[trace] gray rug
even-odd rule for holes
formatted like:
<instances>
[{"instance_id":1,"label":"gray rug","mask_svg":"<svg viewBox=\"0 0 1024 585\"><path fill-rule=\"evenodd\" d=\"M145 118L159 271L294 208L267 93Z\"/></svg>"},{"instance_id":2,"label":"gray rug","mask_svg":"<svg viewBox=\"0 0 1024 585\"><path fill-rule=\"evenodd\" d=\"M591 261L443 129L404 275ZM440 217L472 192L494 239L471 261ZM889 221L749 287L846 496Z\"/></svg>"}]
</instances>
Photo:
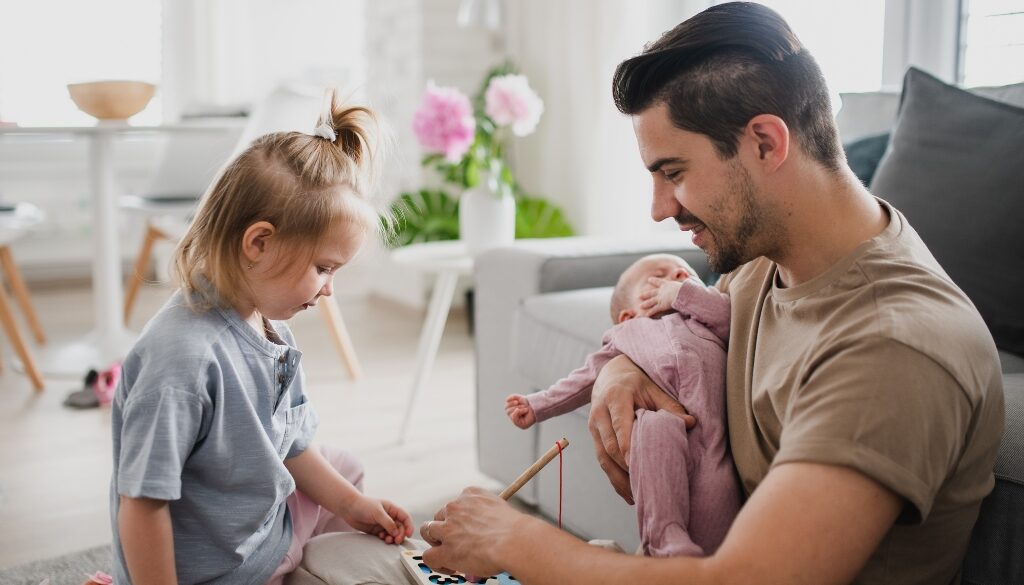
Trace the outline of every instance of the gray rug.
<instances>
[{"instance_id":1,"label":"gray rug","mask_svg":"<svg viewBox=\"0 0 1024 585\"><path fill-rule=\"evenodd\" d=\"M0 570L0 582L4 585L38 585L47 577L50 581L50 585L81 585L88 576L99 570L110 573L111 569L111 549L109 544L98 547L49 559L40 560Z\"/></svg>"}]
</instances>

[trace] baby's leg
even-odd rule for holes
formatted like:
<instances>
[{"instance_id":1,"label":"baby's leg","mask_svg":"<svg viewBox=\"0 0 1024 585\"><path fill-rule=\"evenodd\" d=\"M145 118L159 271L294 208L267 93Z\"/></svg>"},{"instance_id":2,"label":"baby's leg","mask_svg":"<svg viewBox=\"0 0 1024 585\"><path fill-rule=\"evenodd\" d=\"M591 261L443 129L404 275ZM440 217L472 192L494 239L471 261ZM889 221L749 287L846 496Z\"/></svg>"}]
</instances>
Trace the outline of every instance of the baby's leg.
<instances>
[{"instance_id":1,"label":"baby's leg","mask_svg":"<svg viewBox=\"0 0 1024 585\"><path fill-rule=\"evenodd\" d=\"M287 499L288 510L291 516L293 532L291 544L281 564L266 585L280 585L284 577L298 567L303 557L304 546L313 537L326 532L354 532L355 530L342 519L325 509L299 490L295 490ZM362 492L364 470L363 465L358 459L348 452L328 446L322 445L319 450L326 460L344 477Z\"/></svg>"},{"instance_id":2,"label":"baby's leg","mask_svg":"<svg viewBox=\"0 0 1024 585\"><path fill-rule=\"evenodd\" d=\"M681 556L703 556L703 549L693 542L688 533L690 510L689 478L692 468L688 459L688 441L685 423L682 419L665 411L650 411L638 409L632 435L630 451L630 477L632 493L636 504L642 547L645 555L658 557Z\"/></svg>"}]
</instances>

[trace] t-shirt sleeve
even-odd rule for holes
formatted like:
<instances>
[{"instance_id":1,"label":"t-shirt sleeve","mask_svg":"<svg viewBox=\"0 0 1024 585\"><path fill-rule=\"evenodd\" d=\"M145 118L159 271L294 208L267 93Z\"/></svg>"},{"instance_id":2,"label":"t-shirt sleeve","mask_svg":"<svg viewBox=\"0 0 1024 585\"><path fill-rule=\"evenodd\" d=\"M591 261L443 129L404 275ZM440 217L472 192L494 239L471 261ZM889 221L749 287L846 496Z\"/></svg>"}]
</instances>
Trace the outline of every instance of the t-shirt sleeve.
<instances>
[{"instance_id":1,"label":"t-shirt sleeve","mask_svg":"<svg viewBox=\"0 0 1024 585\"><path fill-rule=\"evenodd\" d=\"M203 417L203 402L197 394L187 391L164 388L158 391L150 391L128 398L123 409L116 487L118 494L130 497L144 497L162 500L176 500L180 498L182 470L200 435Z\"/></svg>"},{"instance_id":2,"label":"t-shirt sleeve","mask_svg":"<svg viewBox=\"0 0 1024 585\"><path fill-rule=\"evenodd\" d=\"M888 488L908 502L900 521L918 523L927 518L938 490L956 465L969 428L972 407L960 385L943 367L915 349L889 339L871 338L859 340L856 345L841 349L822 359L790 402L784 418L779 451L773 460L773 466L790 462L811 462L843 466L860 472Z\"/></svg>"}]
</instances>

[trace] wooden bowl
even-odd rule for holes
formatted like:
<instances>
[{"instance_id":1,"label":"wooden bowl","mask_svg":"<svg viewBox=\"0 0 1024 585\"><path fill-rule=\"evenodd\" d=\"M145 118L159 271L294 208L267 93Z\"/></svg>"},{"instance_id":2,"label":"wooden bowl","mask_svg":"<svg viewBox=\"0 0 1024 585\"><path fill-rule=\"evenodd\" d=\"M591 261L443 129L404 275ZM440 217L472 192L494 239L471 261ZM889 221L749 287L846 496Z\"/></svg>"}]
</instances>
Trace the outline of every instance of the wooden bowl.
<instances>
[{"instance_id":1,"label":"wooden bowl","mask_svg":"<svg viewBox=\"0 0 1024 585\"><path fill-rule=\"evenodd\" d=\"M67 87L71 98L79 109L88 114L102 120L124 120L142 111L154 95L156 86L148 82L123 80L107 80L102 81L68 84Z\"/></svg>"}]
</instances>

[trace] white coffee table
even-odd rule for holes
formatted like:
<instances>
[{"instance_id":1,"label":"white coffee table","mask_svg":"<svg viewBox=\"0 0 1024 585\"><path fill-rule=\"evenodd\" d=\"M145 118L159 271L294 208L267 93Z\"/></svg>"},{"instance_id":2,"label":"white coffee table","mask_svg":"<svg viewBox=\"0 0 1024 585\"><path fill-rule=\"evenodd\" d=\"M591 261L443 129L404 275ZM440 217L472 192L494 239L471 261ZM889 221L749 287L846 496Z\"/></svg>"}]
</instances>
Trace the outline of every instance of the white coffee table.
<instances>
[{"instance_id":1,"label":"white coffee table","mask_svg":"<svg viewBox=\"0 0 1024 585\"><path fill-rule=\"evenodd\" d=\"M414 244L396 249L391 254L392 260L401 267L435 277L435 281L421 333L418 348L413 380L399 432L399 444L404 443L411 421L411 417L422 391L424 381L428 377L434 362L452 303L459 276L472 274L473 260L461 241L443 241Z\"/></svg>"}]
</instances>

